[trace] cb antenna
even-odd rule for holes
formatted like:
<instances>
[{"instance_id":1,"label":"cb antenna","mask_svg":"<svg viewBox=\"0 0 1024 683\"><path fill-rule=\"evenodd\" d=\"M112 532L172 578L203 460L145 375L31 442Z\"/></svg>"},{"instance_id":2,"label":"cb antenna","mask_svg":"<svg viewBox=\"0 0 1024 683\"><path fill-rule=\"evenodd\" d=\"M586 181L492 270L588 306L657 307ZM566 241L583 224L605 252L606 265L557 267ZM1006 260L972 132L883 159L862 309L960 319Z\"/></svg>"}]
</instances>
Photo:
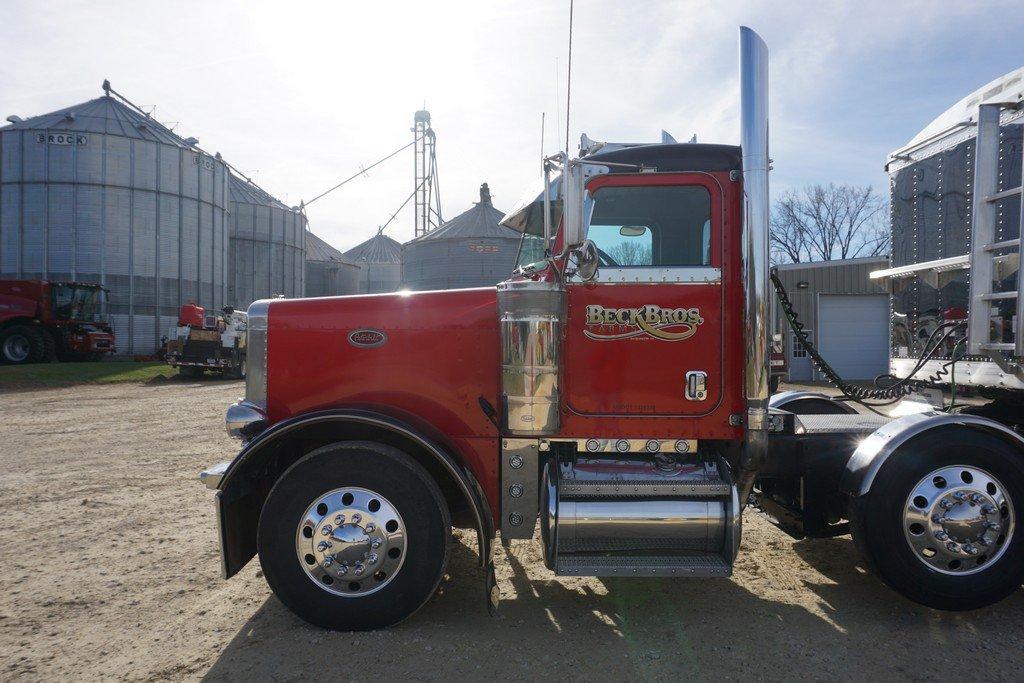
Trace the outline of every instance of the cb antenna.
<instances>
[{"instance_id":1,"label":"cb antenna","mask_svg":"<svg viewBox=\"0 0 1024 683\"><path fill-rule=\"evenodd\" d=\"M566 98L566 130L565 134L566 154L568 158L569 144L570 118L572 58L573 13L574 7L574 0L570 0L568 43L567 87Z\"/></svg>"}]
</instances>

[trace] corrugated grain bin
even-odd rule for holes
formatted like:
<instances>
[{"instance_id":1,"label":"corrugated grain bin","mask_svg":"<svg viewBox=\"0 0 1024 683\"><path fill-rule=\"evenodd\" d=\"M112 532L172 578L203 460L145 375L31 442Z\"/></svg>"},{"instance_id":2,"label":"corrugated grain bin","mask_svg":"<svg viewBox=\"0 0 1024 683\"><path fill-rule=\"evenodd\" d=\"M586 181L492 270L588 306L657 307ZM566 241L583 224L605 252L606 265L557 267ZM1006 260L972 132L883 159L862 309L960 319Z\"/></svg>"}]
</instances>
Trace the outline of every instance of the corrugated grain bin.
<instances>
[{"instance_id":1,"label":"corrugated grain bin","mask_svg":"<svg viewBox=\"0 0 1024 683\"><path fill-rule=\"evenodd\" d=\"M304 293L306 217L298 208L290 208L249 180L230 173L228 183L229 205L228 304L243 310L254 300L282 295L289 298L302 297Z\"/></svg>"},{"instance_id":2,"label":"corrugated grain bin","mask_svg":"<svg viewBox=\"0 0 1024 683\"><path fill-rule=\"evenodd\" d=\"M98 282L111 289L108 312L120 353L145 354L156 352L162 332L176 322L179 306L191 300L214 311L226 304L227 168L218 156L210 156L151 117L107 91L103 97L25 120L9 116L10 125L0 129L0 277Z\"/></svg>"},{"instance_id":3,"label":"corrugated grain bin","mask_svg":"<svg viewBox=\"0 0 1024 683\"><path fill-rule=\"evenodd\" d=\"M381 293L397 291L401 287L402 247L400 243L379 231L374 237L345 252L343 256L360 266L359 293Z\"/></svg>"},{"instance_id":4,"label":"corrugated grain bin","mask_svg":"<svg viewBox=\"0 0 1024 683\"><path fill-rule=\"evenodd\" d=\"M305 288L307 297L333 296L359 293L361 270L359 266L336 249L309 231L306 236L306 256L305 267L306 271Z\"/></svg>"},{"instance_id":5,"label":"corrugated grain bin","mask_svg":"<svg viewBox=\"0 0 1024 683\"><path fill-rule=\"evenodd\" d=\"M433 290L491 286L507 278L514 267L521 237L519 233L498 224L505 214L493 207L488 186L485 182L480 189L480 201L470 209L432 231L407 243L403 249L402 286L412 290Z\"/></svg>"}]
</instances>

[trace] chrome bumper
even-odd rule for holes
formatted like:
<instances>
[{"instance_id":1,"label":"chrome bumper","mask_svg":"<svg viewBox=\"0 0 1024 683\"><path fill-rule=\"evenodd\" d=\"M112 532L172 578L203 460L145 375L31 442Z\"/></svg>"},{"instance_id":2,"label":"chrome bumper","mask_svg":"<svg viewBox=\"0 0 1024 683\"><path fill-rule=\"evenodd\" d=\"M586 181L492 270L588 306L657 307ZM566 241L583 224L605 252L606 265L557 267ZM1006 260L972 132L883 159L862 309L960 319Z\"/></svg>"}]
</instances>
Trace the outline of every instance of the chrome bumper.
<instances>
[{"instance_id":1,"label":"chrome bumper","mask_svg":"<svg viewBox=\"0 0 1024 683\"><path fill-rule=\"evenodd\" d=\"M214 465L202 471L199 476L200 481L209 489L214 490L218 489L224 474L230 465L232 461L225 461Z\"/></svg>"}]
</instances>

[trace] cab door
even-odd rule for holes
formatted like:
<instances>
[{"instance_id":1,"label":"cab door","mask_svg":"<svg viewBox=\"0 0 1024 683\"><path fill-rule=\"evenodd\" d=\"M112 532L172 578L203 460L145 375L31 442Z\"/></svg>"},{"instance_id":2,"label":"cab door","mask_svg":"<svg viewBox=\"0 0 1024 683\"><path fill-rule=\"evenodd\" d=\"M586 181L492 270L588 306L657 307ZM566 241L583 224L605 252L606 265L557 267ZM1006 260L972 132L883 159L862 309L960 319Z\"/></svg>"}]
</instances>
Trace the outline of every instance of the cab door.
<instances>
[{"instance_id":1,"label":"cab door","mask_svg":"<svg viewBox=\"0 0 1024 683\"><path fill-rule=\"evenodd\" d=\"M598 416L700 416L711 412L722 400L723 372L723 300L722 270L723 190L710 174L690 172L669 174L615 174L598 176L586 185L593 203L586 236L597 245L600 263L597 274L589 283L569 278L565 386L567 408L576 414Z\"/></svg>"}]
</instances>

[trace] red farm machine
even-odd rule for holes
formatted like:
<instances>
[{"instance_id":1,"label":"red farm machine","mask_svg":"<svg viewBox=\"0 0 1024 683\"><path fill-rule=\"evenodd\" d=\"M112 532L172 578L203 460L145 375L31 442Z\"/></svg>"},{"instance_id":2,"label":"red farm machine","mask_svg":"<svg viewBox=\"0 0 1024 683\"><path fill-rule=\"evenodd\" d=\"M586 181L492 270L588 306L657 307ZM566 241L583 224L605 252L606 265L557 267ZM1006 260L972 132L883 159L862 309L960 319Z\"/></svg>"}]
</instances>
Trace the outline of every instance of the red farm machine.
<instances>
[{"instance_id":1,"label":"red farm machine","mask_svg":"<svg viewBox=\"0 0 1024 683\"><path fill-rule=\"evenodd\" d=\"M496 540L539 539L547 567L557 576L727 578L739 551L744 511L756 507L787 532L799 537L851 536L878 577L911 600L942 609L971 609L994 603L1018 589L1024 576L1024 440L1012 418L1017 394L992 388L993 406L972 413L930 408L897 418L851 408L851 401L783 392L769 398L771 281L769 271L768 53L756 32L740 30L740 145L594 143L585 138L577 158L563 153L544 159L544 176L506 217L503 224L522 233L519 263L511 278L494 288L255 302L248 309L248 372L245 398L227 409L227 430L244 444L237 455L200 476L215 493L224 576L233 576L257 553L268 583L284 604L310 623L337 629L379 628L398 622L428 601L442 578L450 552L453 526L476 529L489 606L499 603L491 553ZM893 355L898 377L871 393L843 385L849 399L878 404L950 377L939 372L965 348L971 363L991 363L1007 386L1020 378L1021 314L1010 315L1009 260L999 289L991 289L989 248L1019 249L1019 233L998 246L987 225L991 198L1011 190L992 187L989 132L1002 109L982 111L975 189L972 269L969 328L963 345L964 324L940 322L921 341L921 354ZM998 338L993 340L991 310L998 310Z\"/></svg>"},{"instance_id":2,"label":"red farm machine","mask_svg":"<svg viewBox=\"0 0 1024 683\"><path fill-rule=\"evenodd\" d=\"M98 360L116 350L114 333L105 321L103 312L106 290L99 284L75 282L55 282L43 280L0 280L0 362L11 364L49 362L54 360L69 361Z\"/></svg>"}]
</instances>

